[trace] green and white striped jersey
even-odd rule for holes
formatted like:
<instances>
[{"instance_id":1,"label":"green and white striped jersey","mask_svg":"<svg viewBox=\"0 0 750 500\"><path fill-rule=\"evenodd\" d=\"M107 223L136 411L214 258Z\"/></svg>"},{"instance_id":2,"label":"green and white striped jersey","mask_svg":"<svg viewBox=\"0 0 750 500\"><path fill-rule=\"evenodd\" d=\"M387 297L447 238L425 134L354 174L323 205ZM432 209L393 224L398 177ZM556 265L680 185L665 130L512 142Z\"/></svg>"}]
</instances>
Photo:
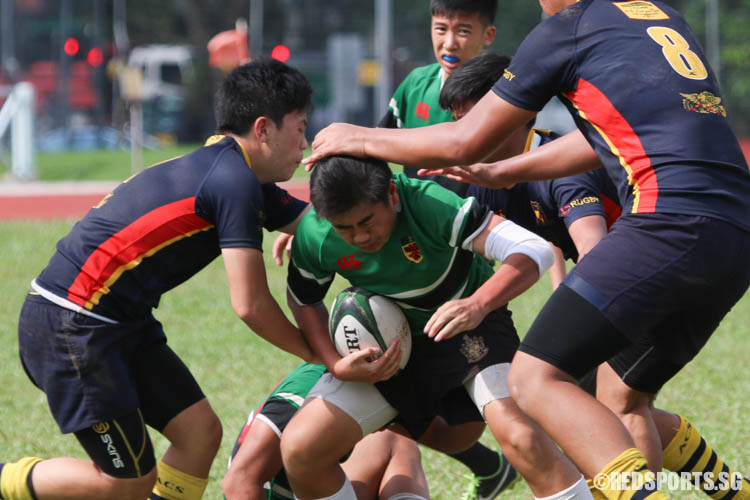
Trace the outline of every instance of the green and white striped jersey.
<instances>
[{"instance_id":1,"label":"green and white striped jersey","mask_svg":"<svg viewBox=\"0 0 750 500\"><path fill-rule=\"evenodd\" d=\"M426 322L437 308L448 300L469 296L494 272L484 258L470 250L470 243L488 221L492 213L473 198L464 199L433 182L408 178L402 174L394 174L394 180L400 199L400 209L392 232L384 247L374 253L365 253L342 239L326 219L318 218L313 209L301 221L294 239L288 277L289 289L298 303L304 305L315 304L323 299L335 275L339 274L352 284L395 300L403 309L409 321L413 336L421 334Z\"/></svg>"}]
</instances>

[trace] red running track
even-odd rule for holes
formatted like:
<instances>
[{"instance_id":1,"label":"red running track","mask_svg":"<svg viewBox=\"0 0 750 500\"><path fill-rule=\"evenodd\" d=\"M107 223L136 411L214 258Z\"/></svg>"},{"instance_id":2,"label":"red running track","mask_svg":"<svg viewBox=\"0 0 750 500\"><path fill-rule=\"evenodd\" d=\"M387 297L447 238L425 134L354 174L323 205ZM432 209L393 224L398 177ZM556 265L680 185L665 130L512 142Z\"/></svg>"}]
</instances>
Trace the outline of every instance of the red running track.
<instances>
[{"instance_id":1,"label":"red running track","mask_svg":"<svg viewBox=\"0 0 750 500\"><path fill-rule=\"evenodd\" d=\"M0 182L0 220L23 219L70 218L80 218L116 186L117 182L68 182L40 183ZM309 191L307 182L292 181L279 184L289 191L292 195L305 200L309 200ZM740 144L747 160L750 165L750 138L740 140Z\"/></svg>"}]
</instances>

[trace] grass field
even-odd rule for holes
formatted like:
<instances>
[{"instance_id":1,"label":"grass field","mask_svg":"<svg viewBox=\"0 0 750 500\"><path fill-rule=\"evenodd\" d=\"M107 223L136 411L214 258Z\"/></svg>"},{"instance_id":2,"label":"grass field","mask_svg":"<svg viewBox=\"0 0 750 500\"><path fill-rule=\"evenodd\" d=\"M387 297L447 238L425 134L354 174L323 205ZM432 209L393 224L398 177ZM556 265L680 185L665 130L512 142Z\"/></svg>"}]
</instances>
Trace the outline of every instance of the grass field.
<instances>
[{"instance_id":1,"label":"grass field","mask_svg":"<svg viewBox=\"0 0 750 500\"><path fill-rule=\"evenodd\" d=\"M212 471L205 499L221 498L220 482L232 444L248 412L269 390L275 382L298 364L296 359L275 349L250 332L231 310L222 263L220 258L193 279L164 296L155 316L164 324L171 346L189 366L224 424L224 439ZM17 317L30 280L42 269L53 252L56 241L68 231L74 221L60 220L41 222L0 222L0 255L3 259L0 295L5 298L0 307L0 323L5 348L0 354L0 462L28 455L47 457L61 455L84 457L73 436L61 436L48 412L43 394L28 381L18 360L16 331ZM750 354L750 295L746 295L725 320L699 357L665 388L657 401L660 407L687 415L724 459L746 474L750 473L750 439L745 420L750 413L750 388L747 365ZM434 500L456 500L465 486L463 466L437 453L423 449L423 461ZM519 333L523 334L549 293L547 277L511 305ZM273 294L284 305L285 269L276 267L267 257L269 276ZM519 485L501 498L530 498L531 494L526 485ZM167 448L163 437L151 433L158 453ZM707 498L700 493L674 492L673 498ZM328 301L344 284L339 281L329 293ZM492 436L486 431L482 441L492 443ZM267 249L275 236L267 235Z\"/></svg>"}]
</instances>

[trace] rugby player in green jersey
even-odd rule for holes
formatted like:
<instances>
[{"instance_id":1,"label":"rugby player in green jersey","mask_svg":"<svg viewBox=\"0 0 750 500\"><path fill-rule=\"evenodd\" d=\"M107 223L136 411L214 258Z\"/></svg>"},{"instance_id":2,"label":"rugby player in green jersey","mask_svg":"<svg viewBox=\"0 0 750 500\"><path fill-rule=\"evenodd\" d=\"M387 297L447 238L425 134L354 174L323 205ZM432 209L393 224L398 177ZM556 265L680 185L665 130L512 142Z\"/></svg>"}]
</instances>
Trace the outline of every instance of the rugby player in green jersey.
<instances>
[{"instance_id":1,"label":"rugby player in green jersey","mask_svg":"<svg viewBox=\"0 0 750 500\"><path fill-rule=\"evenodd\" d=\"M325 371L325 366L303 363L281 380L267 397L251 412L236 441L230 461L229 468L222 482L222 488L228 500L293 500L294 496L283 469L280 447L280 437L287 424L300 407L308 393ZM418 446L412 439L386 429L369 435L358 443L342 462L342 466L354 486L358 500L426 500L429 496L426 479L421 464L421 456Z\"/></svg>"},{"instance_id":2,"label":"rugby player in green jersey","mask_svg":"<svg viewBox=\"0 0 750 500\"><path fill-rule=\"evenodd\" d=\"M444 110L439 106L439 95L445 81L458 67L475 56L492 43L496 35L494 21L497 9L497 0L430 0L431 23L430 34L436 62L428 65L419 67L411 71L398 87L391 98L387 112L377 126L391 128L415 128L445 122L452 121L451 113ZM430 178L460 195L465 195L468 185L448 179L442 176L434 176ZM416 177L417 169L404 165L404 173L410 177Z\"/></svg>"},{"instance_id":3,"label":"rugby player in green jersey","mask_svg":"<svg viewBox=\"0 0 750 500\"><path fill-rule=\"evenodd\" d=\"M452 425L485 420L512 464L529 484L537 497L568 498L590 498L590 493L580 473L541 429L521 412L510 397L505 377L519 341L506 304L533 284L550 265L553 253L542 238L488 211L473 198L464 199L437 184L392 174L385 162L332 156L318 164L311 178L311 200L314 208L301 222L294 240L288 278L290 307L310 344L329 369L308 395L307 401L282 433L281 450L286 473L298 499L353 499L354 491L337 460L361 438L394 420L417 440L438 414ZM409 363L397 374L400 345L396 341L378 358L376 348L359 351L341 358L328 337L327 314L321 303L336 273L352 284L395 300L403 309L412 329L412 349ZM486 258L503 262L494 273Z\"/></svg>"}]
</instances>

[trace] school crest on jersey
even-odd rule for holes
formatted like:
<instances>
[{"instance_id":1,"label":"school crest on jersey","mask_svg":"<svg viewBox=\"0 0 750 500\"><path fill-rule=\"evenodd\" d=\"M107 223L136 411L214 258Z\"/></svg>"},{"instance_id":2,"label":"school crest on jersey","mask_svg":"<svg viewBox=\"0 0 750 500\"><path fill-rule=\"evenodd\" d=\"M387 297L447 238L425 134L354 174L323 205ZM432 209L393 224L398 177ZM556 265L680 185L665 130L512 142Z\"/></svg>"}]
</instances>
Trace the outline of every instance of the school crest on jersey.
<instances>
[{"instance_id":1,"label":"school crest on jersey","mask_svg":"<svg viewBox=\"0 0 750 500\"><path fill-rule=\"evenodd\" d=\"M727 116L725 107L721 103L722 99L708 91L704 91L700 93L687 94L679 93L683 98L683 106L685 110L705 114L715 114L723 117Z\"/></svg>"},{"instance_id":2,"label":"school crest on jersey","mask_svg":"<svg viewBox=\"0 0 750 500\"><path fill-rule=\"evenodd\" d=\"M468 363L475 363L482 359L489 351L484 342L483 337L477 336L464 335L460 349L461 354L465 357Z\"/></svg>"},{"instance_id":3,"label":"school crest on jersey","mask_svg":"<svg viewBox=\"0 0 750 500\"><path fill-rule=\"evenodd\" d=\"M530 200L530 204L535 216L537 225L547 225L548 223L547 219L543 211L540 203L534 200Z\"/></svg>"},{"instance_id":4,"label":"school crest on jersey","mask_svg":"<svg viewBox=\"0 0 750 500\"><path fill-rule=\"evenodd\" d=\"M633 0L635 1L616 2L612 3L619 8L629 19L646 20L662 20L669 19L669 16L652 2L640 0Z\"/></svg>"},{"instance_id":5,"label":"school crest on jersey","mask_svg":"<svg viewBox=\"0 0 750 500\"><path fill-rule=\"evenodd\" d=\"M414 263L418 263L422 261L423 255L417 244L411 236L407 236L401 239L401 248L406 258Z\"/></svg>"}]
</instances>

